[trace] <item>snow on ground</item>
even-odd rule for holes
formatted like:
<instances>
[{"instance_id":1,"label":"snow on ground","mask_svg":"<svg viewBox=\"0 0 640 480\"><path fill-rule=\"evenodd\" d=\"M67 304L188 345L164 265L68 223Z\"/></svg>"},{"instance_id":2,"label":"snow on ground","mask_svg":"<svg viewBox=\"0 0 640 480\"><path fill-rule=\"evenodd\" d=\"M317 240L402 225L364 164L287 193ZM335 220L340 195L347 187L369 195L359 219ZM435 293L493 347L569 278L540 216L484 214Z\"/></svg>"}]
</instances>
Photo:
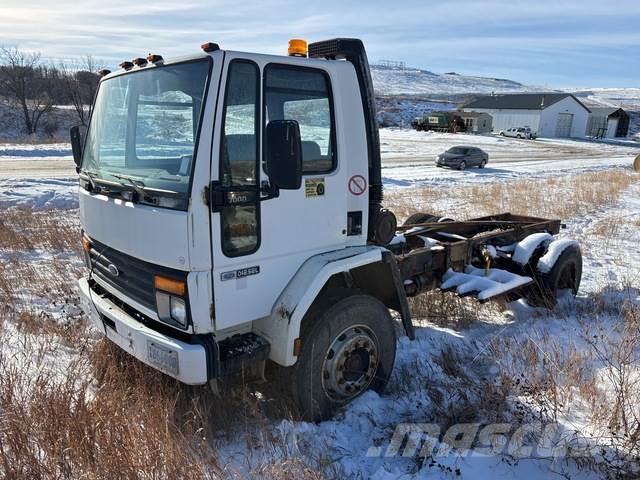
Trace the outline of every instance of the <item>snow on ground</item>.
<instances>
[{"instance_id":1,"label":"snow on ground","mask_svg":"<svg viewBox=\"0 0 640 480\"><path fill-rule=\"evenodd\" d=\"M213 440L222 464L244 476L269 459L303 457L327 466L333 476L377 479L416 478L520 479L599 478L594 474L577 468L576 464L563 458L529 458L518 460L511 455L485 455L445 450L447 446L426 433L419 438L434 441L433 451L443 450L444 454L424 459L411 455L391 455L391 446L397 426L403 424L423 425L465 421L465 408L496 386L493 380L503 366L487 353L493 342L503 340L516 343L550 337L569 348L576 342L582 328L581 320L576 312L588 310L592 297L606 285L611 285L616 295L623 295L623 285L631 280L636 286L640 269L640 229L637 222L640 218L640 186L636 183L625 193L617 204L595 209L583 217L566 219L567 227L561 235L579 240L584 252L583 282L577 299L563 301L560 313L548 314L517 302L505 310L482 310L478 321L465 328L442 327L421 318L416 340L412 342L399 330L397 360L387 392L383 395L368 391L331 420L317 424L276 419L243 426L254 438L221 432ZM404 130L382 130L383 174L387 186L395 189L425 185L446 187L451 185L495 182L521 178L537 178L629 166L634 155L640 154L640 147L569 140L546 140L528 141L488 136L471 136L417 132ZM0 178L0 207L29 206L39 209L77 209L77 183L76 179ZM486 169L461 172L436 168L433 164L434 156L454 144L472 144L489 151L491 161ZM48 162L47 158L68 156L68 146L6 147L0 146L0 170L6 157ZM564 433L587 429L577 406L557 420ZM612 218L621 218L616 234L607 239L593 235L595 225ZM454 352L463 371L448 372L440 358L449 349ZM492 423L491 406L486 405L487 410L476 411L472 421ZM36 251L34 263L48 255L46 251ZM630 293L632 301L640 303L637 290ZM519 364L516 355L510 363Z\"/></svg>"},{"instance_id":2,"label":"snow on ground","mask_svg":"<svg viewBox=\"0 0 640 480\"><path fill-rule=\"evenodd\" d=\"M37 209L72 209L78 207L77 189L78 185L77 179L73 178L63 179L16 179L0 180L0 207L5 208L11 206L25 207Z\"/></svg>"}]
</instances>

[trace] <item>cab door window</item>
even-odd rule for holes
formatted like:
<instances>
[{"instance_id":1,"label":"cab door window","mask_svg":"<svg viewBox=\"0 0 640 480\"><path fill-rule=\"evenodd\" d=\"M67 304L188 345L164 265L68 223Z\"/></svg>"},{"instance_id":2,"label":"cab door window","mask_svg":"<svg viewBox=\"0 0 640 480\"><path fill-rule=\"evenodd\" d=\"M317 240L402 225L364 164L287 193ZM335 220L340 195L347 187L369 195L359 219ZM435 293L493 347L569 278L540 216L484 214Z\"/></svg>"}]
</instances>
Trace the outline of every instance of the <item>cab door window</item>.
<instances>
[{"instance_id":1,"label":"cab door window","mask_svg":"<svg viewBox=\"0 0 640 480\"><path fill-rule=\"evenodd\" d=\"M273 120L295 120L299 124L302 143L303 173L308 174L331 172L336 166L334 117L329 76L326 72L316 69L277 64L270 64L265 69L265 124Z\"/></svg>"},{"instance_id":2,"label":"cab door window","mask_svg":"<svg viewBox=\"0 0 640 480\"><path fill-rule=\"evenodd\" d=\"M231 257L250 254L256 251L260 242L259 219L258 167L259 151L259 84L260 73L256 63L244 60L232 60L229 65L222 122L220 183L222 188L226 193L227 203L221 210L222 250L225 255Z\"/></svg>"}]
</instances>

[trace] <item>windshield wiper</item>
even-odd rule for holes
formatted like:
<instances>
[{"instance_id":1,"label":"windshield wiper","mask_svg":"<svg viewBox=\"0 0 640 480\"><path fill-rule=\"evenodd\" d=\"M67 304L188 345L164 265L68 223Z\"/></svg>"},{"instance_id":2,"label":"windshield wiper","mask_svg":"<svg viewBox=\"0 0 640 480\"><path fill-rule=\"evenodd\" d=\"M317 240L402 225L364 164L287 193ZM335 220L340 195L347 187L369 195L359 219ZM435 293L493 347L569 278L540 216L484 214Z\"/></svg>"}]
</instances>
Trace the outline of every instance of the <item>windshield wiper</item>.
<instances>
[{"instance_id":1,"label":"windshield wiper","mask_svg":"<svg viewBox=\"0 0 640 480\"><path fill-rule=\"evenodd\" d=\"M153 203L155 203L155 199L149 196L145 190L146 186L142 180L137 179L124 175L117 174L113 173L107 173L110 175L118 179L126 181L134 190L138 196L138 199L131 198L131 201L135 203L140 200L146 201L148 199ZM123 186L126 184L122 184Z\"/></svg>"},{"instance_id":2,"label":"windshield wiper","mask_svg":"<svg viewBox=\"0 0 640 480\"><path fill-rule=\"evenodd\" d=\"M95 178L97 178L97 176L95 173L87 171L81 171L88 179L91 186L92 190L96 190Z\"/></svg>"}]
</instances>

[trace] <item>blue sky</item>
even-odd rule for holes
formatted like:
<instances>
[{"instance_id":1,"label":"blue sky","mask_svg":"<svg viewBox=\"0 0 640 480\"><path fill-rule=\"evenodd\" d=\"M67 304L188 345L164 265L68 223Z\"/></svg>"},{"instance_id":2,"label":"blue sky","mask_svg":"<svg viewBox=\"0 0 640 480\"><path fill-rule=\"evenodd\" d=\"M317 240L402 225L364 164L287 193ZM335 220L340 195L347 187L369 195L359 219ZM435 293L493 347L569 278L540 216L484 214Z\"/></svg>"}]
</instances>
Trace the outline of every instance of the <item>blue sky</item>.
<instances>
[{"instance_id":1,"label":"blue sky","mask_svg":"<svg viewBox=\"0 0 640 480\"><path fill-rule=\"evenodd\" d=\"M40 51L45 57L69 58L90 53L112 65L153 51L167 57L195 52L203 41L217 41L223 48L271 53L284 53L288 38L298 37L315 40L337 36L361 37L365 42L370 59L404 60L410 65L438 72L455 71L461 73L513 79L527 84L554 87L640 87L640 0L593 1L557 0L504 1L500 0L340 1L307 2L224 0L217 1L137 0L2 0L0 7L0 44Z\"/></svg>"}]
</instances>

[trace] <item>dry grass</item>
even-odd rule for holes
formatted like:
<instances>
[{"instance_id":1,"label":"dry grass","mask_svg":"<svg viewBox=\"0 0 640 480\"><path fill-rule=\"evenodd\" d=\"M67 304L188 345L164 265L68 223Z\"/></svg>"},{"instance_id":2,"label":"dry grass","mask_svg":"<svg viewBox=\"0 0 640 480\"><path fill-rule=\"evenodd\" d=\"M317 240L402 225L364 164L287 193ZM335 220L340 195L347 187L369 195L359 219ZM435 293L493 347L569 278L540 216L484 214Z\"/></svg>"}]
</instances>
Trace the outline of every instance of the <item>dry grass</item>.
<instances>
[{"instance_id":1,"label":"dry grass","mask_svg":"<svg viewBox=\"0 0 640 480\"><path fill-rule=\"evenodd\" d=\"M584 435L599 446L598 452L591 460L591 468L596 468L612 478L629 478L640 473L640 368L640 306L633 300L638 291L629 285L621 290L605 288L595 293L573 312L578 319L568 318L564 321L578 322L570 337L561 339L545 330L531 333L528 337L516 339L504 337L494 339L490 348L491 356L500 367L502 382L509 385L517 400L515 412L521 421L561 422L568 429L576 429L579 435ZM572 419L577 415L580 419L575 425Z\"/></svg>"},{"instance_id":2,"label":"dry grass","mask_svg":"<svg viewBox=\"0 0 640 480\"><path fill-rule=\"evenodd\" d=\"M14 208L3 210L0 216L0 249L15 252L26 252L38 249L49 250L53 252L60 252L64 251L76 253L79 257L81 251L80 230L77 216L54 211L39 211L26 208Z\"/></svg>"},{"instance_id":3,"label":"dry grass","mask_svg":"<svg viewBox=\"0 0 640 480\"><path fill-rule=\"evenodd\" d=\"M71 360L60 377L53 376L44 361L52 351L54 343L44 343L45 354L24 368L15 356L0 355L0 410L2 414L0 433L0 471L5 478L212 478L218 471L214 455L208 450L206 423L203 417L204 408L199 397L185 398L177 385L149 372L139 372L140 365L131 361L125 364L114 362L108 346L88 346ZM95 368L103 368L102 380L96 383L90 373ZM127 375L122 375L117 366L126 368ZM129 380L136 377L135 385ZM26 349L34 345L26 343Z\"/></svg>"},{"instance_id":4,"label":"dry grass","mask_svg":"<svg viewBox=\"0 0 640 480\"><path fill-rule=\"evenodd\" d=\"M266 403L248 388L237 388L221 398L215 397L208 387L187 387L140 363L106 340L96 340L78 306L75 279L82 274L79 228L75 212L41 211L12 209L3 211L0 220L0 388L0 477L10 479L40 478L45 479L104 479L245 478L320 478L328 463L321 458L308 460L286 455L279 460L257 461L249 456L253 448L279 448L282 439L271 433ZM237 441L240 449L247 448L247 459L242 470L219 462L216 450L219 441Z\"/></svg>"},{"instance_id":5,"label":"dry grass","mask_svg":"<svg viewBox=\"0 0 640 480\"><path fill-rule=\"evenodd\" d=\"M498 182L459 187L448 185L444 187L431 187L395 191L387 195L385 203L402 221L415 211L465 218L508 212L525 215L554 218L567 218L578 216L598 207L615 203L623 192L633 183L638 181L638 175L628 170L609 170L603 172L524 180ZM447 203L441 203L443 198L449 199Z\"/></svg>"},{"instance_id":6,"label":"dry grass","mask_svg":"<svg viewBox=\"0 0 640 480\"><path fill-rule=\"evenodd\" d=\"M440 326L453 328L458 330L466 328L475 322L488 318L505 310L505 303L498 301L481 304L470 298L462 298L452 293L443 293L439 291L429 291L409 299L409 303L414 320L418 324L425 320L433 324Z\"/></svg>"}]
</instances>

